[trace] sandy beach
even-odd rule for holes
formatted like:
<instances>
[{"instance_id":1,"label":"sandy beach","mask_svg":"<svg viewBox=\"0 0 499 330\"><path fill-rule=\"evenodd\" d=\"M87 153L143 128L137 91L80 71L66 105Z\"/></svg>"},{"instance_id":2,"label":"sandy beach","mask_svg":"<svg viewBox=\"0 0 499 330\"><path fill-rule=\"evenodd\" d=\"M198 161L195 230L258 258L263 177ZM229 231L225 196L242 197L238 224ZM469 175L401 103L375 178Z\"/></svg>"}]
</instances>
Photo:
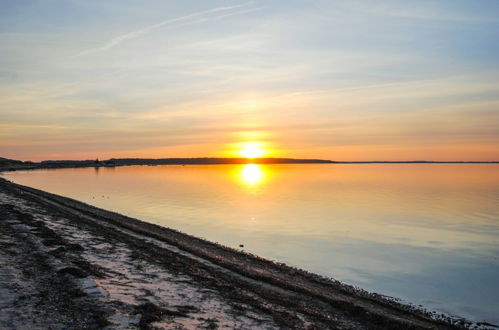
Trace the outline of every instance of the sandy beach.
<instances>
[{"instance_id":1,"label":"sandy beach","mask_svg":"<svg viewBox=\"0 0 499 330\"><path fill-rule=\"evenodd\" d=\"M169 229L87 205L71 199L15 184L0 178L0 296L0 328L35 329L93 329L97 328L118 329L181 329L185 328L268 329L454 329L472 325L463 320L458 321L423 311L365 291L297 269L225 247Z\"/></svg>"}]
</instances>

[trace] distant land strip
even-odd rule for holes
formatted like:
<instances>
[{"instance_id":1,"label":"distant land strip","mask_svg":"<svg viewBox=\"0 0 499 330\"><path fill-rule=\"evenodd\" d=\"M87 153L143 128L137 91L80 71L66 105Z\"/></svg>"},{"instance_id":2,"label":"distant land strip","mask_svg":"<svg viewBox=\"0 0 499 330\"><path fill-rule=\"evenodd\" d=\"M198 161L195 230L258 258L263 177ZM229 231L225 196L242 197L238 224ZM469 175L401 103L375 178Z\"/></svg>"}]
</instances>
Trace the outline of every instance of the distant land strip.
<instances>
[{"instance_id":1,"label":"distant land strip","mask_svg":"<svg viewBox=\"0 0 499 330\"><path fill-rule=\"evenodd\" d=\"M499 161L427 161L423 160L405 161L337 161L318 159L271 158L218 158L208 157L186 158L161 158L157 159L137 158L114 158L106 160L47 160L39 162L23 161L4 158L0 157L0 171L9 171L34 169L55 168L94 167L108 167L138 165L206 165L229 164L499 164Z\"/></svg>"}]
</instances>

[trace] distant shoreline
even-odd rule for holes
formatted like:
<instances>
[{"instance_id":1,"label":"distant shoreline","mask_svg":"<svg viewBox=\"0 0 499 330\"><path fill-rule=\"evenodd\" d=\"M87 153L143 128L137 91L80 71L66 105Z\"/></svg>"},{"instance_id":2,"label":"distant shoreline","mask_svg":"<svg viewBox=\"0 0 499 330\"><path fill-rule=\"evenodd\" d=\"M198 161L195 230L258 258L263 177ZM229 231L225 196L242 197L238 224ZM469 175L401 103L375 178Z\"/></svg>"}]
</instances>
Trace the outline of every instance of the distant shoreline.
<instances>
[{"instance_id":1,"label":"distant shoreline","mask_svg":"<svg viewBox=\"0 0 499 330\"><path fill-rule=\"evenodd\" d=\"M318 159L271 158L256 158L252 159L246 158L226 158L199 157L195 158L164 158L156 159L134 158L125 158L102 160L48 160L39 162L23 161L0 158L0 171L9 171L58 168L100 167L109 167L139 165L214 165L239 164L499 164L499 161L428 161L424 160L404 161L338 161Z\"/></svg>"}]
</instances>

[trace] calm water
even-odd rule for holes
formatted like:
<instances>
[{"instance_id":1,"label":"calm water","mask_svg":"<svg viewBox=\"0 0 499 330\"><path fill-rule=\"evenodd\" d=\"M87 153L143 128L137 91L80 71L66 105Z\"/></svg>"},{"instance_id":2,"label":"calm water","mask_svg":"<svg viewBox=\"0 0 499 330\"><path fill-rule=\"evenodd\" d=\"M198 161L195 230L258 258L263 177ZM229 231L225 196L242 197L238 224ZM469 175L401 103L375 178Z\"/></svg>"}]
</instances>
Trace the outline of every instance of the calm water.
<instances>
[{"instance_id":1,"label":"calm water","mask_svg":"<svg viewBox=\"0 0 499 330\"><path fill-rule=\"evenodd\" d=\"M4 177L13 181L77 199L91 204L179 230L233 247L243 244L245 250L293 265L373 291L396 297L432 309L480 321L499 322L499 165L335 165L321 164L317 165L251 165L137 166L95 169L91 168L47 170L5 173Z\"/></svg>"}]
</instances>

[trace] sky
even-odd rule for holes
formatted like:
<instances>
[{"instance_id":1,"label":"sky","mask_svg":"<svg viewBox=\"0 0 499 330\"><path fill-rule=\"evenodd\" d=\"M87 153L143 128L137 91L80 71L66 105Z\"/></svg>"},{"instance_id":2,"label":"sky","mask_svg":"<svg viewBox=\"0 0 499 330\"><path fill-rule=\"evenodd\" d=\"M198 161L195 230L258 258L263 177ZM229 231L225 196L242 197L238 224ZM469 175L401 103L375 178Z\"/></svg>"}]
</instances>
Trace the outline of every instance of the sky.
<instances>
[{"instance_id":1,"label":"sky","mask_svg":"<svg viewBox=\"0 0 499 330\"><path fill-rule=\"evenodd\" d=\"M45 159L105 159L115 157L234 157L246 143L255 143L270 157L317 158L340 160L499 160L499 0L386 1L278 0L231 1L31 0L0 0L0 157L37 161Z\"/></svg>"}]
</instances>

